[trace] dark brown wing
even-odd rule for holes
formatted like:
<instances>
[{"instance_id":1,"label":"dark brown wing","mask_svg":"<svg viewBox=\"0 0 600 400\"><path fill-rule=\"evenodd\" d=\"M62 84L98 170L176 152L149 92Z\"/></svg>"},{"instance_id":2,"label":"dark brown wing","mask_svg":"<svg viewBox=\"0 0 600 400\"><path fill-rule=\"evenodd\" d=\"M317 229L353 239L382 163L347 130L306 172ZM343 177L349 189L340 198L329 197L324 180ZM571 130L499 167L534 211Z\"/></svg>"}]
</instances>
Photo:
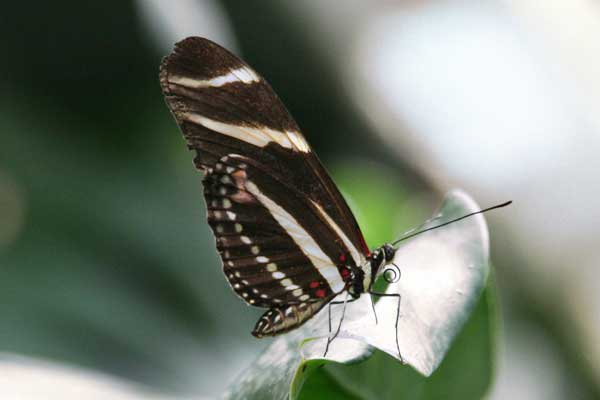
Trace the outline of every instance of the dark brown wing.
<instances>
[{"instance_id":1,"label":"dark brown wing","mask_svg":"<svg viewBox=\"0 0 600 400\"><path fill-rule=\"evenodd\" d=\"M324 302L344 289L348 280L348 265L362 265L369 252L355 219L339 191L308 144L294 121L266 81L242 61L221 47L206 39L192 37L177 43L174 52L162 61L160 73L160 82L166 101L185 137L189 148L196 151L195 165L206 172L205 189L209 222L213 228L227 277L238 294L252 305L278 309L271 314L271 325L263 329L263 333L277 331L275 323L288 330L292 325L290 320L276 321L286 306L306 303L321 304L302 317L297 313L289 316L299 325L321 307Z\"/></svg>"},{"instance_id":2,"label":"dark brown wing","mask_svg":"<svg viewBox=\"0 0 600 400\"><path fill-rule=\"evenodd\" d=\"M235 292L251 305L268 308L288 304L295 304L328 298L334 295L332 287L342 290L345 282L325 279L322 274L330 277L336 275L337 267L329 261L326 255L315 248L308 252L302 246L311 246L309 237L302 238L296 233L303 229L287 211L273 208L257 185L265 185L256 161L240 155L232 154L221 158L204 178L204 193L208 210L208 221L216 237L217 247L224 264L224 271Z\"/></svg>"}]
</instances>

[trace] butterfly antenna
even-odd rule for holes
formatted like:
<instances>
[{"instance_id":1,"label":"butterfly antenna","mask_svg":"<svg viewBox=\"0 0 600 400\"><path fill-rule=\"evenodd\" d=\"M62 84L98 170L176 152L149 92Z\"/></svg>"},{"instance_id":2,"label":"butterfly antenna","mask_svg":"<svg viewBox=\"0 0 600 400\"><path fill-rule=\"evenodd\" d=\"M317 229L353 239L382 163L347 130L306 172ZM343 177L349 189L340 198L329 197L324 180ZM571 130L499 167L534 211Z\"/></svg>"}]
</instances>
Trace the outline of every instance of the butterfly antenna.
<instances>
[{"instance_id":1,"label":"butterfly antenna","mask_svg":"<svg viewBox=\"0 0 600 400\"><path fill-rule=\"evenodd\" d=\"M475 215L487 212L496 209L508 206L512 203L512 201L508 201L503 203L490 207L477 211L470 213L449 221L429 228L418 231L403 237L393 242L391 246L394 246L400 242L429 231L445 226Z\"/></svg>"}]
</instances>

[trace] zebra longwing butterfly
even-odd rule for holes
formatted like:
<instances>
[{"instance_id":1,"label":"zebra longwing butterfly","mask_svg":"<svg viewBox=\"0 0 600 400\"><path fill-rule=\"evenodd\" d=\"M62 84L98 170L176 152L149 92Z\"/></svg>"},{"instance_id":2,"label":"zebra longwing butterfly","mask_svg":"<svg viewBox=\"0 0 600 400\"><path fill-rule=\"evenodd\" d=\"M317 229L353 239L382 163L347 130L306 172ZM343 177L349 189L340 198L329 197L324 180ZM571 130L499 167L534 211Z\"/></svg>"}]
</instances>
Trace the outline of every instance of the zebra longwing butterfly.
<instances>
[{"instance_id":1,"label":"zebra longwing butterfly","mask_svg":"<svg viewBox=\"0 0 600 400\"><path fill-rule=\"evenodd\" d=\"M370 253L354 216L336 186L300 131L297 125L268 83L249 66L224 48L204 38L190 37L176 44L173 52L160 65L160 83L167 103L191 150L196 151L195 166L205 173L203 182L208 222L213 231L225 274L234 291L250 305L268 309L257 323L252 333L255 337L272 336L299 327L339 294L346 292L355 299L370 289L378 269L393 258L395 250L391 245L386 245Z\"/></svg>"}]
</instances>

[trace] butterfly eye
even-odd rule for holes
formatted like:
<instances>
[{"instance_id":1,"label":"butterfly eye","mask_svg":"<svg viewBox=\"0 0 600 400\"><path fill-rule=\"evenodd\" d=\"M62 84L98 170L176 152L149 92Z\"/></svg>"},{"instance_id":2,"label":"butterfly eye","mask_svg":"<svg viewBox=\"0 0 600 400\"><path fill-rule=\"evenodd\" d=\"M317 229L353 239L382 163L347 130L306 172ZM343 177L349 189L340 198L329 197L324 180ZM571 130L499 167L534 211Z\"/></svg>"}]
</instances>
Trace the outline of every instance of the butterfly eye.
<instances>
[{"instance_id":1,"label":"butterfly eye","mask_svg":"<svg viewBox=\"0 0 600 400\"><path fill-rule=\"evenodd\" d=\"M384 280L388 283L394 283L398 282L401 276L400 269L394 264L390 264L392 265L387 266L385 270L383 272L383 276Z\"/></svg>"}]
</instances>

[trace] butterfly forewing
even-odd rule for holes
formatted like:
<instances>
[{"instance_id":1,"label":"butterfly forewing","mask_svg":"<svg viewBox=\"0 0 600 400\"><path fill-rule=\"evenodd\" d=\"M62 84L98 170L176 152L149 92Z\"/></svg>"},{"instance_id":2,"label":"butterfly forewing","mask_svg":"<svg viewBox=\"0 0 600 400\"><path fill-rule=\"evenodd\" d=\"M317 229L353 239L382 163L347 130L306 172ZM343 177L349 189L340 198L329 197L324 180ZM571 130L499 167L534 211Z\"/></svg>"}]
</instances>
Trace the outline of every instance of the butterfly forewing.
<instances>
[{"instance_id":1,"label":"butterfly forewing","mask_svg":"<svg viewBox=\"0 0 600 400\"><path fill-rule=\"evenodd\" d=\"M217 239L217 247L224 263L224 271L234 290L250 305L271 308L259 322L263 334L274 334L291 329L307 320L334 296L345 289L348 281L348 265L361 266L369 252L352 213L331 179L308 145L297 125L266 81L245 63L221 47L206 39L188 38L177 44L173 53L162 62L160 74L161 86L167 102L186 139L189 148L196 151L195 165L205 172L204 191L208 209L208 220Z\"/></svg>"}]
</instances>

